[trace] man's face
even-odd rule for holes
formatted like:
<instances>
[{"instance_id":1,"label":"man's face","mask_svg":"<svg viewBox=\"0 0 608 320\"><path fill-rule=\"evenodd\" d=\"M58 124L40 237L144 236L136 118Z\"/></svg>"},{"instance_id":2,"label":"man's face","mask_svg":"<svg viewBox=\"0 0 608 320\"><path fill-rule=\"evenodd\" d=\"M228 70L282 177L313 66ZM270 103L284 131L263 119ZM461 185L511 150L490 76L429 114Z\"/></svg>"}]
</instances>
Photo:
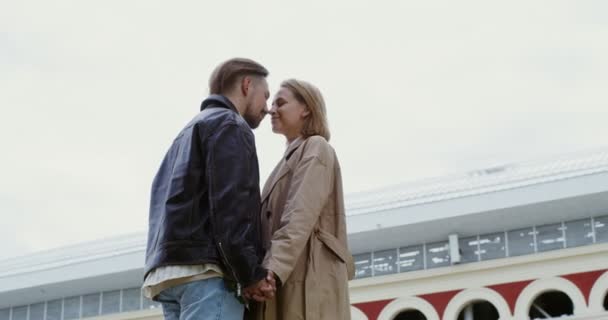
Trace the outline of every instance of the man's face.
<instances>
[{"instance_id":1,"label":"man's face","mask_svg":"<svg viewBox=\"0 0 608 320\"><path fill-rule=\"evenodd\" d=\"M250 89L249 89L246 97L247 107L243 117L251 128L253 129L257 128L267 112L267 101L270 96L267 82L265 78L253 78L250 84Z\"/></svg>"}]
</instances>

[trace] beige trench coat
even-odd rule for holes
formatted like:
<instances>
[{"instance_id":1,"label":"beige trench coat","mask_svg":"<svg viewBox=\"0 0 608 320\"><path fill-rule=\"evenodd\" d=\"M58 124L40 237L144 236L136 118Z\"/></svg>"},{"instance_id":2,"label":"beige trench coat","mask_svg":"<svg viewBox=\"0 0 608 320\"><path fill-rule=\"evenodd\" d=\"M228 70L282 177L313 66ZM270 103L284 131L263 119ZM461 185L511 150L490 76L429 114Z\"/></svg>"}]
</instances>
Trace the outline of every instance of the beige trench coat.
<instances>
[{"instance_id":1,"label":"beige trench coat","mask_svg":"<svg viewBox=\"0 0 608 320\"><path fill-rule=\"evenodd\" d=\"M325 139L319 136L313 136L306 139L297 139L288 148L284 157L272 172L263 189L261 217L262 225L262 235L267 251L264 266L276 274L282 284L278 289L276 298L254 307L257 319L296 320L303 319L312 320L329 319L333 320L350 319L350 306L348 288L348 281L354 277L354 266L352 256L348 250L343 193L340 168L335 152Z\"/></svg>"}]
</instances>

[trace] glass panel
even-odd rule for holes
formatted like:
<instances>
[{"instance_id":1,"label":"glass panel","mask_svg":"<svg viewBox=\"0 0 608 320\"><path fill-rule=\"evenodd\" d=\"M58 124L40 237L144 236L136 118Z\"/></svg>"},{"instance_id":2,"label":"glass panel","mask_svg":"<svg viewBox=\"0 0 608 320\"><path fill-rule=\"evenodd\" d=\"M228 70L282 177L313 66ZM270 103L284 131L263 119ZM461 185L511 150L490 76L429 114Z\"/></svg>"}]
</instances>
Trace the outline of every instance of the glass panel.
<instances>
[{"instance_id":1,"label":"glass panel","mask_svg":"<svg viewBox=\"0 0 608 320\"><path fill-rule=\"evenodd\" d=\"M23 306L19 307L14 307L12 310L12 320L27 320L27 306Z\"/></svg>"},{"instance_id":2,"label":"glass panel","mask_svg":"<svg viewBox=\"0 0 608 320\"><path fill-rule=\"evenodd\" d=\"M159 308L161 307L160 303L154 301L146 298L144 296L143 301L143 309L152 309Z\"/></svg>"},{"instance_id":3,"label":"glass panel","mask_svg":"<svg viewBox=\"0 0 608 320\"><path fill-rule=\"evenodd\" d=\"M64 299L64 305L63 320L67 320L76 319L80 318L80 296L76 296L78 297L73 297Z\"/></svg>"},{"instance_id":4,"label":"glass panel","mask_svg":"<svg viewBox=\"0 0 608 320\"><path fill-rule=\"evenodd\" d=\"M480 256L481 260L489 260L499 258L503 258L506 256L505 243L505 233L503 232L496 233L483 235L479 236L480 250Z\"/></svg>"},{"instance_id":5,"label":"glass panel","mask_svg":"<svg viewBox=\"0 0 608 320\"><path fill-rule=\"evenodd\" d=\"M570 221L565 223L566 229L566 243L567 247L574 247L591 244L593 243L593 234L591 222L591 219L581 219L583 220Z\"/></svg>"},{"instance_id":6,"label":"glass panel","mask_svg":"<svg viewBox=\"0 0 608 320\"><path fill-rule=\"evenodd\" d=\"M403 247L399 249L399 264L400 272L404 272L424 269L423 250L423 245L416 245L418 246Z\"/></svg>"},{"instance_id":7,"label":"glass panel","mask_svg":"<svg viewBox=\"0 0 608 320\"><path fill-rule=\"evenodd\" d=\"M600 217L594 218L595 225L593 226L595 227L596 241L597 243L604 242L608 242L608 216L602 216L604 217Z\"/></svg>"},{"instance_id":8,"label":"glass panel","mask_svg":"<svg viewBox=\"0 0 608 320\"><path fill-rule=\"evenodd\" d=\"M371 253L364 253L366 254L362 254L356 255L354 256L355 270L355 278L362 278L369 277L372 275L371 268Z\"/></svg>"},{"instance_id":9,"label":"glass panel","mask_svg":"<svg viewBox=\"0 0 608 320\"><path fill-rule=\"evenodd\" d=\"M390 249L392 250L387 250L375 252L374 253L373 263L374 273L375 276L397 273L397 249Z\"/></svg>"},{"instance_id":10,"label":"glass panel","mask_svg":"<svg viewBox=\"0 0 608 320\"><path fill-rule=\"evenodd\" d=\"M131 289L127 289L123 290L122 312L129 311L140 310L141 289L139 288L133 288Z\"/></svg>"},{"instance_id":11,"label":"glass panel","mask_svg":"<svg viewBox=\"0 0 608 320\"><path fill-rule=\"evenodd\" d=\"M61 318L62 302L61 300L53 300L55 301L51 301L47 302L46 320L60 320Z\"/></svg>"},{"instance_id":12,"label":"glass panel","mask_svg":"<svg viewBox=\"0 0 608 320\"><path fill-rule=\"evenodd\" d=\"M120 291L111 291L109 292L103 292L102 299L102 314L116 313L120 312Z\"/></svg>"},{"instance_id":13,"label":"glass panel","mask_svg":"<svg viewBox=\"0 0 608 320\"><path fill-rule=\"evenodd\" d=\"M509 256L516 256L534 253L534 245L533 228L525 228L523 229L513 230L508 232L508 238Z\"/></svg>"},{"instance_id":14,"label":"glass panel","mask_svg":"<svg viewBox=\"0 0 608 320\"><path fill-rule=\"evenodd\" d=\"M11 315L11 309L9 308L5 308L7 309L0 309L0 320L9 320L9 319Z\"/></svg>"},{"instance_id":15,"label":"glass panel","mask_svg":"<svg viewBox=\"0 0 608 320\"><path fill-rule=\"evenodd\" d=\"M478 256L478 241L477 236L473 237L459 239L459 247L461 255L461 262L464 263L471 262L475 262L479 261Z\"/></svg>"},{"instance_id":16,"label":"glass panel","mask_svg":"<svg viewBox=\"0 0 608 320\"><path fill-rule=\"evenodd\" d=\"M564 242L562 223L548 225L540 226L536 227L537 235L537 248L539 252L554 250L564 248Z\"/></svg>"},{"instance_id":17,"label":"glass panel","mask_svg":"<svg viewBox=\"0 0 608 320\"><path fill-rule=\"evenodd\" d=\"M0 309L0 320L9 320L10 314L10 308L5 308L7 309Z\"/></svg>"},{"instance_id":18,"label":"glass panel","mask_svg":"<svg viewBox=\"0 0 608 320\"><path fill-rule=\"evenodd\" d=\"M100 295L101 294L97 293L96 294L92 294L84 296L83 295L82 317L90 317L99 315L100 299Z\"/></svg>"},{"instance_id":19,"label":"glass panel","mask_svg":"<svg viewBox=\"0 0 608 320\"><path fill-rule=\"evenodd\" d=\"M29 318L29 320L43 320L44 318L44 303L37 303L39 304L30 305Z\"/></svg>"},{"instance_id":20,"label":"glass panel","mask_svg":"<svg viewBox=\"0 0 608 320\"><path fill-rule=\"evenodd\" d=\"M438 242L440 243L426 244L426 256L427 264L426 262L427 269L432 268L444 266L450 266L449 246L448 242Z\"/></svg>"}]
</instances>

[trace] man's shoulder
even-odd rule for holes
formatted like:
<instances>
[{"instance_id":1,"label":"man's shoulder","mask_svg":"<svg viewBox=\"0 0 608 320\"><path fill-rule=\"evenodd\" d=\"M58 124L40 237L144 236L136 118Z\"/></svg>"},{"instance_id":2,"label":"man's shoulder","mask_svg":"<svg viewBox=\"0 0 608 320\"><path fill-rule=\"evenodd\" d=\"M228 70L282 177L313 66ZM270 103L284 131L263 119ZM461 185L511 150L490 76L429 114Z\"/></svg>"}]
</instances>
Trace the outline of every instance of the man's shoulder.
<instances>
[{"instance_id":1,"label":"man's shoulder","mask_svg":"<svg viewBox=\"0 0 608 320\"><path fill-rule=\"evenodd\" d=\"M194 121L196 123L219 124L225 124L236 123L238 119L238 115L233 111L229 109L221 107L210 107L201 111L195 116Z\"/></svg>"},{"instance_id":2,"label":"man's shoulder","mask_svg":"<svg viewBox=\"0 0 608 320\"><path fill-rule=\"evenodd\" d=\"M209 108L205 109L195 116L190 125L198 126L199 128L203 128L211 133L220 131L227 126L235 126L239 128L247 135L251 133L251 130L243 118L235 112L229 109L219 107L217 108Z\"/></svg>"}]
</instances>

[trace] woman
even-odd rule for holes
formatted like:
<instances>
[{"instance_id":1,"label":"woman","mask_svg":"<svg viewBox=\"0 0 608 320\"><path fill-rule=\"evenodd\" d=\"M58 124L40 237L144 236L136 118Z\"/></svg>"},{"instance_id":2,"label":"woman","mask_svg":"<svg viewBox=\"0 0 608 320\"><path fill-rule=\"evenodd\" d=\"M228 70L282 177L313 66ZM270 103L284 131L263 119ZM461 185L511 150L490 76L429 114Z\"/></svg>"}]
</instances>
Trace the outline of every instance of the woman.
<instances>
[{"instance_id":1,"label":"woman","mask_svg":"<svg viewBox=\"0 0 608 320\"><path fill-rule=\"evenodd\" d=\"M284 156L271 174L262 193L262 233L267 253L263 265L274 275L278 285L275 298L258 305L257 319L307 319L311 320L326 319L350 319L350 308L348 292L348 280L354 276L354 265L348 248L340 167L334 150L328 143L330 136L327 124L324 100L319 90L307 82L291 79L283 82L273 102L270 112L273 132L284 135L287 140L287 149Z\"/></svg>"}]
</instances>

